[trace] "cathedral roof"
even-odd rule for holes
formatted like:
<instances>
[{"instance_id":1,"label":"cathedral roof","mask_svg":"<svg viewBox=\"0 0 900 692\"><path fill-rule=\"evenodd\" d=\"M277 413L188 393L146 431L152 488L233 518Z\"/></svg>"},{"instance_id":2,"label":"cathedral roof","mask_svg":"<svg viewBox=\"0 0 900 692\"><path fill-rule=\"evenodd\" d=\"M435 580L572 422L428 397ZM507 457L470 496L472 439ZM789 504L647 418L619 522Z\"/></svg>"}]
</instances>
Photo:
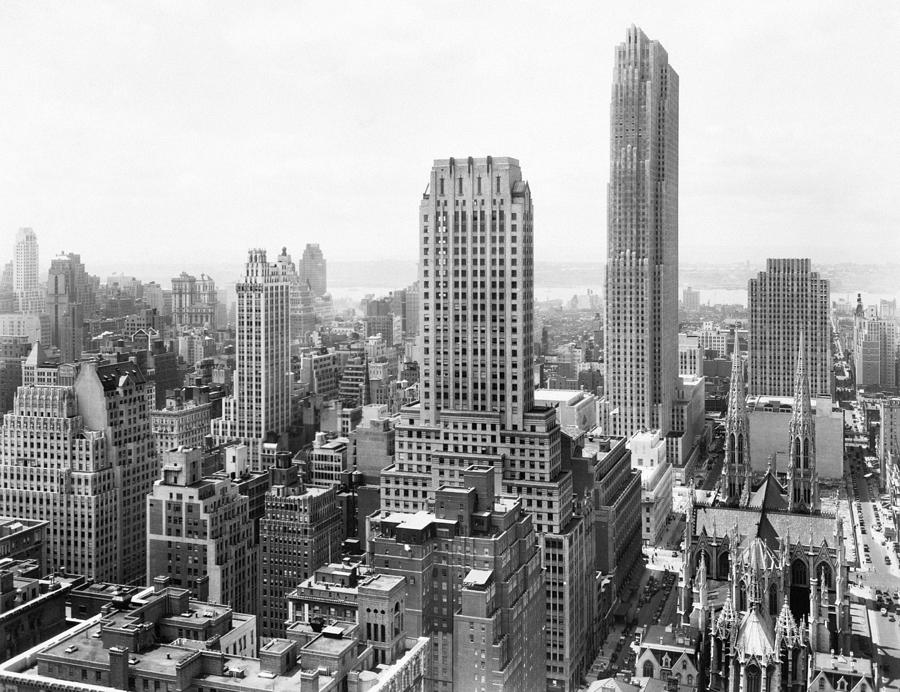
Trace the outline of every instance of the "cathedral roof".
<instances>
[{"instance_id":1,"label":"cathedral roof","mask_svg":"<svg viewBox=\"0 0 900 692\"><path fill-rule=\"evenodd\" d=\"M752 495L749 502L749 507L755 509L774 511L780 511L787 510L788 504L784 489L770 469L764 478L762 483L759 487Z\"/></svg>"},{"instance_id":2,"label":"cathedral roof","mask_svg":"<svg viewBox=\"0 0 900 692\"><path fill-rule=\"evenodd\" d=\"M824 542L834 548L835 520L833 516L824 515L791 513L763 503L763 508L708 507L697 507L695 511L695 521L694 536L700 536L705 532L708 536L721 538L731 536L736 528L740 537L739 545L749 545L749 541L759 537L772 552L778 548L780 538L789 538L792 544L820 546Z\"/></svg>"},{"instance_id":3,"label":"cathedral roof","mask_svg":"<svg viewBox=\"0 0 900 692\"><path fill-rule=\"evenodd\" d=\"M735 648L746 656L768 657L775 653L774 644L774 629L771 623L760 612L758 608L752 608L745 616L740 626Z\"/></svg>"},{"instance_id":4,"label":"cathedral roof","mask_svg":"<svg viewBox=\"0 0 900 692\"><path fill-rule=\"evenodd\" d=\"M695 533L700 536L705 529L706 534L712 537L724 537L730 535L736 526L739 536L756 536L756 528L760 521L761 513L757 510L726 507L698 507L696 511L695 526Z\"/></svg>"}]
</instances>

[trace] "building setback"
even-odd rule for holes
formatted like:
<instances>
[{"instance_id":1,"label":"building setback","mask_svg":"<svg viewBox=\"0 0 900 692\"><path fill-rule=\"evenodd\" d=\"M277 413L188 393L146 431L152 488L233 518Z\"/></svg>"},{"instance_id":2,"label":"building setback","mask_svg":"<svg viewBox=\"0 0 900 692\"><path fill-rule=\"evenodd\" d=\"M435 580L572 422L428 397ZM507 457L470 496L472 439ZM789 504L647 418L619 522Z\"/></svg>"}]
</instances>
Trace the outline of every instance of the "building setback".
<instances>
[{"instance_id":1,"label":"building setback","mask_svg":"<svg viewBox=\"0 0 900 692\"><path fill-rule=\"evenodd\" d=\"M668 433L678 371L678 128L679 80L661 43L649 39L637 26L628 28L625 41L616 48L611 102L610 169L607 212L606 333L606 433L627 438L642 428L660 429L664 437Z\"/></svg>"},{"instance_id":2,"label":"building setback","mask_svg":"<svg viewBox=\"0 0 900 692\"><path fill-rule=\"evenodd\" d=\"M431 664L426 683L428 690L511 691L544 689L546 683L544 626L546 613L540 551L530 515L523 511L519 499L493 497L491 486L492 467L471 466L464 473L465 487L439 489L436 493L435 512L393 513L371 519L368 543L369 563L381 573L405 577L407 583L406 620L408 636L427 636L432 638Z\"/></svg>"},{"instance_id":3,"label":"building setback","mask_svg":"<svg viewBox=\"0 0 900 692\"><path fill-rule=\"evenodd\" d=\"M161 478L154 483L153 491L146 499L147 523L147 574L166 576L172 586L188 589L198 599L226 604L241 612L256 612L257 557L252 524L249 517L249 499L241 494L230 479L203 477L201 473L203 451L194 447L166 451L163 456Z\"/></svg>"},{"instance_id":4,"label":"building setback","mask_svg":"<svg viewBox=\"0 0 900 692\"><path fill-rule=\"evenodd\" d=\"M435 160L420 206L420 257L419 286L421 305L420 401L401 409L396 427L395 462L381 472L381 513L431 511L439 487L462 488L464 471L473 464L490 469L488 494L520 499L522 509L531 514L534 529L540 534L545 563L552 561L556 569L545 572L548 609L545 613L546 684L573 690L587 671L595 654L589 634L594 590L589 577L593 567L591 507L575 501L571 473L563 469L559 423L553 408L534 405L533 379L533 208L531 190L516 159L504 157ZM435 638L435 657L445 656L446 640Z\"/></svg>"},{"instance_id":5,"label":"building setback","mask_svg":"<svg viewBox=\"0 0 900 692\"><path fill-rule=\"evenodd\" d=\"M282 264L267 262L265 250L250 250L243 281L236 284L237 302L236 357L233 394L223 402L223 417L212 421L212 433L217 442L239 441L248 444L252 468L260 468L263 441L269 436L279 437L287 433L291 419L291 383L293 379L290 356L290 283Z\"/></svg>"},{"instance_id":6,"label":"building setback","mask_svg":"<svg viewBox=\"0 0 900 692\"><path fill-rule=\"evenodd\" d=\"M327 293L327 272L326 261L318 244L307 244L303 252L299 268L299 275L302 283L307 284L315 297L321 297Z\"/></svg>"},{"instance_id":7,"label":"building setback","mask_svg":"<svg viewBox=\"0 0 900 692\"><path fill-rule=\"evenodd\" d=\"M61 568L99 580L121 582L144 582L145 531L144 498L151 486L156 460L150 438L144 377L133 363L99 366L89 361L78 367L38 363L39 343L23 366L23 384L18 390L13 412L6 414L0 434L0 488L0 514L49 522L46 543L47 566L52 569ZM109 411L121 412L121 417L109 418Z\"/></svg>"}]
</instances>

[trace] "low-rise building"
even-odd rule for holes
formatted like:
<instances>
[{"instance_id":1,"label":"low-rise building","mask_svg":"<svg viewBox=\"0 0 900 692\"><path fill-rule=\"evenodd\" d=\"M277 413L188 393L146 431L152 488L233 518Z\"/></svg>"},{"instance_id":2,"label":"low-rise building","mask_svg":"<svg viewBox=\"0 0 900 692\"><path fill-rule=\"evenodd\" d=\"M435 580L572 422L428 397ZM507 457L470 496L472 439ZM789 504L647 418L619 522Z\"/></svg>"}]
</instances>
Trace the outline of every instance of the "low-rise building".
<instances>
[{"instance_id":1,"label":"low-rise building","mask_svg":"<svg viewBox=\"0 0 900 692\"><path fill-rule=\"evenodd\" d=\"M0 517L0 559L29 560L33 561L37 564L39 576L43 576L46 572L45 553L45 542L48 525L47 521L6 517Z\"/></svg>"},{"instance_id":2,"label":"low-rise building","mask_svg":"<svg viewBox=\"0 0 900 692\"><path fill-rule=\"evenodd\" d=\"M657 679L666 682L666 689L672 692L697 692L701 686L700 632L696 627L685 625L678 626L666 625L646 625L643 630L635 663L635 675L646 678Z\"/></svg>"},{"instance_id":3,"label":"low-rise building","mask_svg":"<svg viewBox=\"0 0 900 692\"><path fill-rule=\"evenodd\" d=\"M793 409L793 397L749 396L747 400L750 433L751 465L753 471L761 476L766 472L770 458L775 459L774 470L782 475L787 473L789 461L788 445L790 440L788 432ZM829 396L818 396L811 399L811 406L815 419L816 472L820 480L833 480L842 478L844 466L844 419L842 410Z\"/></svg>"},{"instance_id":4,"label":"low-rise building","mask_svg":"<svg viewBox=\"0 0 900 692\"><path fill-rule=\"evenodd\" d=\"M7 690L19 692L70 692L74 690L194 690L232 692L411 692L421 689L428 665L428 638L404 641L404 654L391 665L376 665L373 648L341 629L321 633L306 643L275 638L257 649L255 617L237 613L225 606L192 600L186 590L169 587L165 578L160 578L144 594L125 603L107 604L104 611L0 665L0 684Z\"/></svg>"},{"instance_id":5,"label":"low-rise building","mask_svg":"<svg viewBox=\"0 0 900 692\"><path fill-rule=\"evenodd\" d=\"M657 430L636 432L629 441L628 446L631 451L631 463L633 468L641 471L641 490L642 544L652 546L659 545L668 519L672 511L673 481L672 467L667 458L666 441Z\"/></svg>"}]
</instances>

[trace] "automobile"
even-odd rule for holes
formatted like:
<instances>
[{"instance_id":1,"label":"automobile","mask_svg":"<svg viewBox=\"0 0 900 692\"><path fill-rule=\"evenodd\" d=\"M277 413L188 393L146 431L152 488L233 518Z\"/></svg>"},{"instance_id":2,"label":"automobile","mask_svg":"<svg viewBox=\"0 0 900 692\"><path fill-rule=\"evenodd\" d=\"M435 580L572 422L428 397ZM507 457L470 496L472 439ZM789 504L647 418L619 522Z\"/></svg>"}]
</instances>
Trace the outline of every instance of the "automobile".
<instances>
[{"instance_id":1,"label":"automobile","mask_svg":"<svg viewBox=\"0 0 900 692\"><path fill-rule=\"evenodd\" d=\"M890 622L894 622L896 621L896 617L892 614L888 618Z\"/></svg>"},{"instance_id":2,"label":"automobile","mask_svg":"<svg viewBox=\"0 0 900 692\"><path fill-rule=\"evenodd\" d=\"M891 563L890 557L886 555L885 554L884 560L886 565L890 565Z\"/></svg>"},{"instance_id":3,"label":"automobile","mask_svg":"<svg viewBox=\"0 0 900 692\"><path fill-rule=\"evenodd\" d=\"M887 615L887 609L883 607L880 609L880 613L881 615L886 617Z\"/></svg>"},{"instance_id":4,"label":"automobile","mask_svg":"<svg viewBox=\"0 0 900 692\"><path fill-rule=\"evenodd\" d=\"M674 557L678 557L679 554L677 550L673 550L671 553L672 556Z\"/></svg>"}]
</instances>

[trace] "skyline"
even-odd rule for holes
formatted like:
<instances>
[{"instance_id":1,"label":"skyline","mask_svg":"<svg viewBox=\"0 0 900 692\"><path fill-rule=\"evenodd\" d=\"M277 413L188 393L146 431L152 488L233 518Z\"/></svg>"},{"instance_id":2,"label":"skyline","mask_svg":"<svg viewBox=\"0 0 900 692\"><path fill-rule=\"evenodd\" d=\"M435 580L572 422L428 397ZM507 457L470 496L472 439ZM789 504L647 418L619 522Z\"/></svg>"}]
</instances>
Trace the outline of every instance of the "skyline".
<instances>
[{"instance_id":1,"label":"skyline","mask_svg":"<svg viewBox=\"0 0 900 692\"><path fill-rule=\"evenodd\" d=\"M23 226L33 227L42 245L42 269L61 250L80 253L89 272L113 264L120 255L116 234L129 230L129 247L149 264L164 262L173 238L183 245L182 257L237 265L249 246L300 248L315 241L331 259L416 258L416 198L423 192L420 171L437 158L466 155L512 156L521 161L535 190L535 257L547 261L604 260L612 49L632 22L663 42L682 76L681 114L680 254L685 261L760 261L769 256L809 256L817 263L900 255L896 211L883 203L896 188L898 144L886 137L899 92L870 66L889 63L891 17L900 18L900 8L764 4L748 16L729 16L710 2L677 9L654 3L614 10L584 5L565 13L535 5L491 5L472 23L454 7L357 7L349 18L322 7L253 9L170 3L125 10L109 3L70 8L8 2L0 10L0 53L8 70L0 91L8 122L0 136L0 221L4 239ZM517 53L495 38L501 28L525 49ZM769 241L759 242L758 228L772 228ZM428 107L429 95L455 94ZM441 75L431 90L429 74Z\"/></svg>"}]
</instances>

